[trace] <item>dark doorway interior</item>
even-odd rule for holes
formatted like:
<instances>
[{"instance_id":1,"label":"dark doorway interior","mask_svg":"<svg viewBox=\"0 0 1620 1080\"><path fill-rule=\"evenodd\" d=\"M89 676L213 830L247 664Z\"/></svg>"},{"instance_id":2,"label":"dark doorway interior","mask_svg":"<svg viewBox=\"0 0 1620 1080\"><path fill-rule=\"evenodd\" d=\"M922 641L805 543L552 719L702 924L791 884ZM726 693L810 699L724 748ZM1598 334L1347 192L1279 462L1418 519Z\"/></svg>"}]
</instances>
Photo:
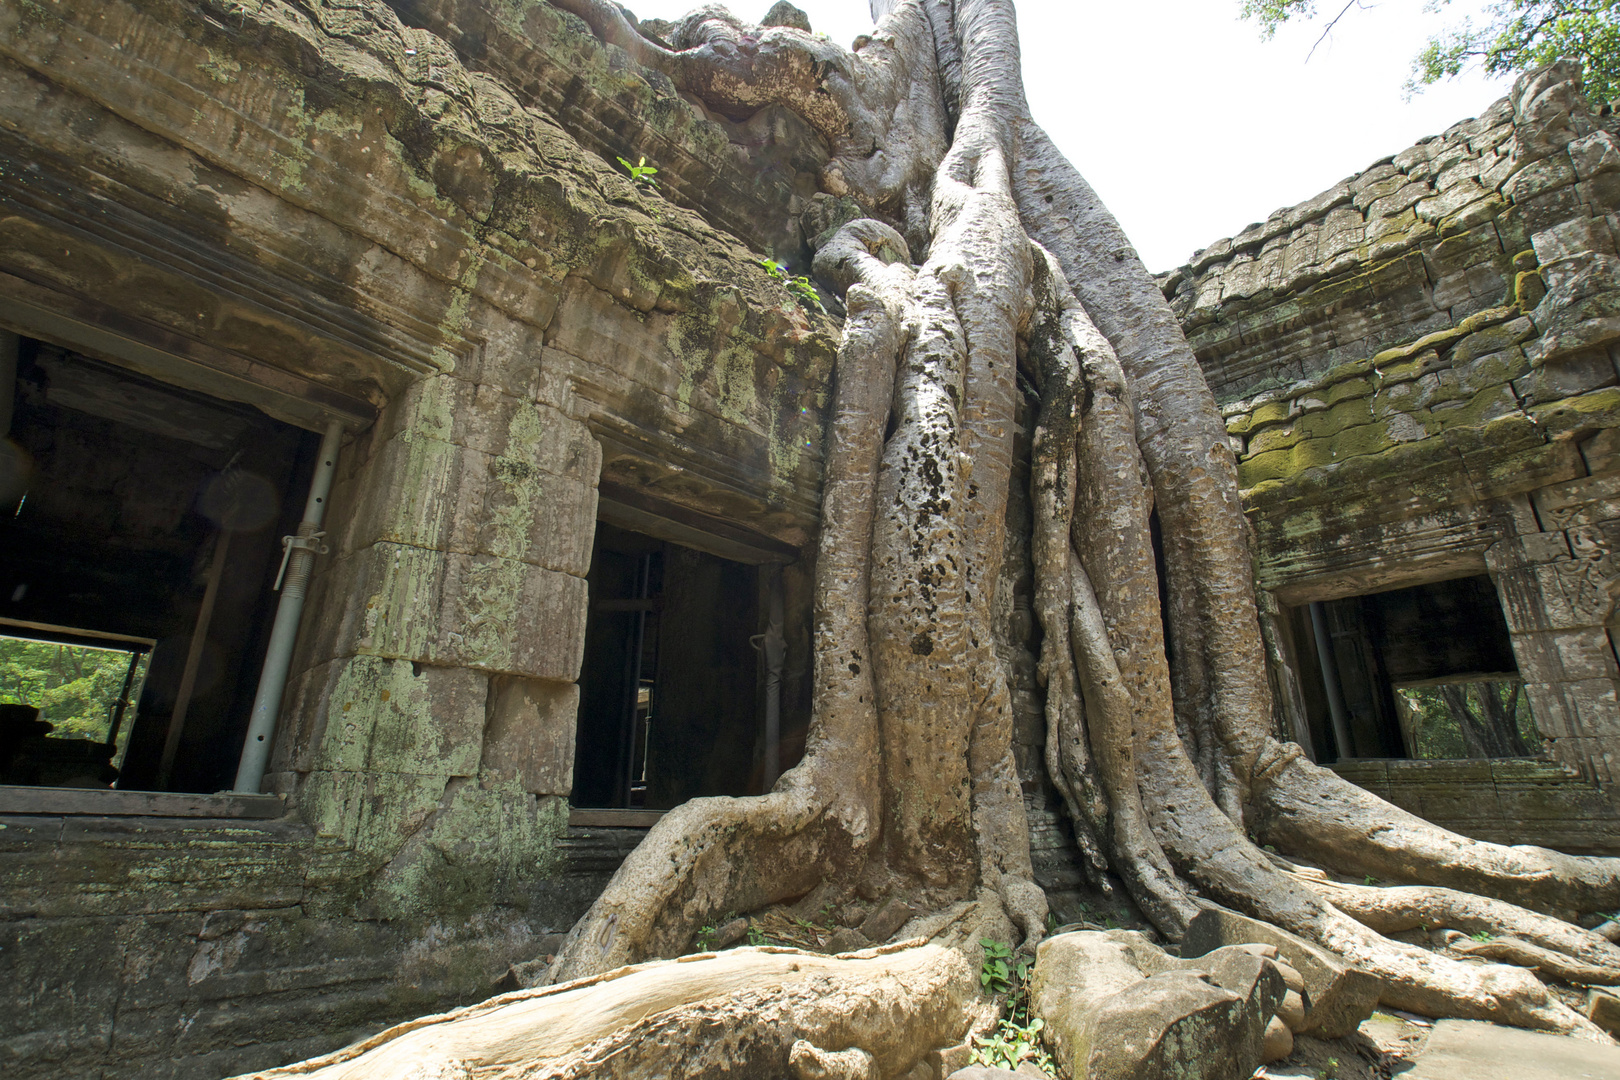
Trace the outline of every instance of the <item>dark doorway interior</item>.
<instances>
[{"instance_id":1,"label":"dark doorway interior","mask_svg":"<svg viewBox=\"0 0 1620 1080\"><path fill-rule=\"evenodd\" d=\"M589 577L590 601L576 745L572 805L583 808L668 809L698 796L758 794L764 787L762 720L763 659L751 640L761 633L761 567L736 562L601 522L598 527Z\"/></svg>"},{"instance_id":2,"label":"dark doorway interior","mask_svg":"<svg viewBox=\"0 0 1620 1080\"><path fill-rule=\"evenodd\" d=\"M1307 605L1293 611L1295 654L1301 663L1307 716L1318 760L1331 761L1343 758L1525 757L1540 751L1495 587L1487 576L1480 575Z\"/></svg>"},{"instance_id":3,"label":"dark doorway interior","mask_svg":"<svg viewBox=\"0 0 1620 1080\"><path fill-rule=\"evenodd\" d=\"M253 409L171 386L49 343L23 338L20 344L6 451L23 466L20 479L0 500L0 636L40 640L137 640L151 644L138 699L121 720L118 788L209 793L231 786L277 595L271 589L280 561L280 537L294 530L318 437Z\"/></svg>"}]
</instances>

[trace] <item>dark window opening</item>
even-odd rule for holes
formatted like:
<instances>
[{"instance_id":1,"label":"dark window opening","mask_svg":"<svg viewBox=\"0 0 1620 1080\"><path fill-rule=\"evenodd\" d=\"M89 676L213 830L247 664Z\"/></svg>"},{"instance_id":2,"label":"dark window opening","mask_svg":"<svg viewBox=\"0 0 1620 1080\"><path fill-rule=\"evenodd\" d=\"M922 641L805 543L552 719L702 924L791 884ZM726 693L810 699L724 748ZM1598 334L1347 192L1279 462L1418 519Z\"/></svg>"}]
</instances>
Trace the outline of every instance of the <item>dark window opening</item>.
<instances>
[{"instance_id":1,"label":"dark window opening","mask_svg":"<svg viewBox=\"0 0 1620 1080\"><path fill-rule=\"evenodd\" d=\"M1492 758L1537 756L1542 747L1517 670L1510 638L1494 585L1487 576L1475 576L1355 597L1308 604L1291 613L1296 653L1300 663L1307 718L1318 761L1352 758Z\"/></svg>"},{"instance_id":2,"label":"dark window opening","mask_svg":"<svg viewBox=\"0 0 1620 1080\"><path fill-rule=\"evenodd\" d=\"M770 568L737 562L599 521L588 579L590 602L581 679L572 804L579 808L667 810L697 796L760 794L767 788L764 732L766 667L756 638L764 632L768 606L762 592ZM794 707L788 703L780 768L788 768L802 751L802 729L792 738Z\"/></svg>"},{"instance_id":3,"label":"dark window opening","mask_svg":"<svg viewBox=\"0 0 1620 1080\"><path fill-rule=\"evenodd\" d=\"M4 460L0 515L0 662L11 666L10 680L0 683L0 752L0 782L209 793L232 785L277 597L271 588L280 565L282 536L294 531L318 437L251 408L166 384L53 344L21 338L9 397L10 427L0 437ZM90 764L73 770L49 765L76 739Z\"/></svg>"}]
</instances>

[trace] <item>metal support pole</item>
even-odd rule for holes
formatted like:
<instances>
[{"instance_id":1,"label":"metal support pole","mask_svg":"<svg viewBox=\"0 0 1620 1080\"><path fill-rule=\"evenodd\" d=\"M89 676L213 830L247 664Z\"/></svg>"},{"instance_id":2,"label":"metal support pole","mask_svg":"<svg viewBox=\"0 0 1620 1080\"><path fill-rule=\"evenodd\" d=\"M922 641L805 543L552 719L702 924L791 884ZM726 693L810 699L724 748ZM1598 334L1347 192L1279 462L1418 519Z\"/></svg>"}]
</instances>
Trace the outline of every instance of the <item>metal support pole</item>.
<instances>
[{"instance_id":1,"label":"metal support pole","mask_svg":"<svg viewBox=\"0 0 1620 1080\"><path fill-rule=\"evenodd\" d=\"M1325 608L1321 602L1311 602L1309 606L1318 657L1329 707L1332 729L1339 759L1355 757L1354 749L1349 728L1348 716L1339 679L1335 653L1327 624Z\"/></svg>"},{"instance_id":2,"label":"metal support pole","mask_svg":"<svg viewBox=\"0 0 1620 1080\"><path fill-rule=\"evenodd\" d=\"M269 641L236 779L232 790L236 793L259 793L282 700L315 555L324 549L321 528L333 479L342 435L341 421L331 421L324 433L303 517L295 536L285 537L282 575L276 582L281 594Z\"/></svg>"}]
</instances>

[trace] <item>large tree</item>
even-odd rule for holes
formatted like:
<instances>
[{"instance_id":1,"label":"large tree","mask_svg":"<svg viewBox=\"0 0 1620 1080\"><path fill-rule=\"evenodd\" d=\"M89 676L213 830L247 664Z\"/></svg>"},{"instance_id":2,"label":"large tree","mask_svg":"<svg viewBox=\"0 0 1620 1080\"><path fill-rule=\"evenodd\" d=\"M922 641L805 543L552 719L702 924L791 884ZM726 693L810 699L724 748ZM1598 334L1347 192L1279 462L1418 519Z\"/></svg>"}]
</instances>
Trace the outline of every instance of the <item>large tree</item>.
<instances>
[{"instance_id":1,"label":"large tree","mask_svg":"<svg viewBox=\"0 0 1620 1080\"><path fill-rule=\"evenodd\" d=\"M1620 862L1476 842L1435 828L1313 765L1298 746L1277 741L1233 458L1216 405L1172 312L1112 216L1029 115L1012 0L897 0L853 53L796 28L748 26L716 6L690 14L659 41L643 35L612 0L552 0L686 92L731 115L778 103L806 118L833 149L822 187L861 210L819 249L814 270L847 307L828 442L817 580L813 722L805 758L762 797L695 799L664 816L573 930L551 973L556 981L588 979L623 965L690 952L700 929L720 917L810 895L820 904L900 898L933 915L916 924L943 943L973 949L981 936L1039 938L1048 911L1032 875L1024 810L1013 762L1008 684L993 649L991 617L1003 556L1020 371L1039 396L1031 473L1034 571L1048 727L1047 766L1074 822L1083 867L1101 885L1115 877L1163 934L1176 940L1204 902L1219 902L1318 942L1385 980L1385 1002L1431 1015L1477 1017L1566 1032L1585 1024L1524 968L1461 963L1379 934L1415 922L1508 932L1620 976L1620 949L1565 920L1620 905ZM842 1029L845 1045L882 1037L900 1015L929 1016L924 987L956 984L904 977L909 1006ZM1353 887L1269 853L1262 845L1361 881L1368 875L1406 888ZM1157 514L1168 593L1161 598L1150 520ZM591 1060L602 1062L633 1060L645 1047L633 1039ZM788 995L767 1008L742 995L724 1007L778 1016Z\"/></svg>"}]
</instances>

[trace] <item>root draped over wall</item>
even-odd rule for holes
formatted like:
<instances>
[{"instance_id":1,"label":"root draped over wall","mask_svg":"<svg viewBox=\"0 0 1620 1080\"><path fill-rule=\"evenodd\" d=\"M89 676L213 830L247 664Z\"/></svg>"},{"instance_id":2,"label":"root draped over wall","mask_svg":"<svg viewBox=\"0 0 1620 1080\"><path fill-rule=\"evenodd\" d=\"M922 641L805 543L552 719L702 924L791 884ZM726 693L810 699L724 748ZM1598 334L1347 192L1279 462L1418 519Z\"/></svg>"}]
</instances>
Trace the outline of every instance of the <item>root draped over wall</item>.
<instances>
[{"instance_id":1,"label":"root draped over wall","mask_svg":"<svg viewBox=\"0 0 1620 1080\"><path fill-rule=\"evenodd\" d=\"M814 272L847 306L828 447L817 577L813 722L807 756L764 797L696 800L665 816L570 935L551 977L571 980L689 949L699 928L723 915L812 894L817 903L902 898L924 911L949 911L943 941L973 950L981 936L1040 938L1047 907L1031 873L1026 822L1013 764L1008 683L993 652L990 619L1000 569L1020 371L1039 397L1032 472L1033 554L1048 726L1047 767L1075 825L1082 868L1102 888L1117 879L1164 934L1177 939L1203 903L1221 903L1315 941L1383 979L1389 1005L1562 1031L1593 1030L1521 966L1466 964L1384 937L1419 907L1457 924L1517 933L1593 975L1620 974L1620 958L1608 943L1559 918L1620 906L1620 862L1480 843L1432 827L1311 764L1297 746L1276 740L1233 457L1215 403L1174 316L1112 216L1031 118L1021 81L1016 20L1011 0L901 0L852 53L791 27L751 27L712 7L680 20L667 43L644 38L608 0L552 0L719 112L785 105L817 129L832 151L822 188L865 211L823 242ZM1303 861L1420 890L1351 889L1261 849L1260 841ZM1158 516L1169 592L1161 597L1149 522Z\"/></svg>"}]
</instances>

